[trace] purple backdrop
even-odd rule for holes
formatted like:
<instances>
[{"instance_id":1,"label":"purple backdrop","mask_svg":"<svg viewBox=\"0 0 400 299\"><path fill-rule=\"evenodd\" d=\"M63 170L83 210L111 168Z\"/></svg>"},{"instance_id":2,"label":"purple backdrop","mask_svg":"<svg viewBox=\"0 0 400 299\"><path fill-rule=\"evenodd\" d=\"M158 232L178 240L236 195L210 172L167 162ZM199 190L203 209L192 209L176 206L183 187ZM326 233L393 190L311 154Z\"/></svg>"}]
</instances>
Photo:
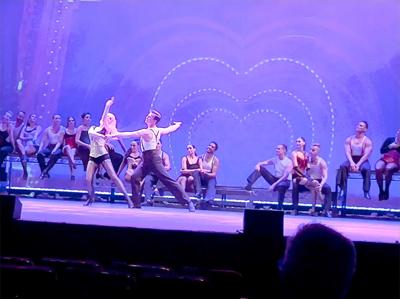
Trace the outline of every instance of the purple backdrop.
<instances>
[{"instance_id":1,"label":"purple backdrop","mask_svg":"<svg viewBox=\"0 0 400 299\"><path fill-rule=\"evenodd\" d=\"M218 141L220 148L217 153L221 160L221 170L218 176L218 184L242 185L256 162L273 156L276 143L287 143L291 149L297 136L304 136L308 143L319 142L322 146L322 155L328 160L330 167L330 182L333 186L334 170L344 159L343 142L353 131L358 120L367 120L370 125L369 135L375 143L372 164L379 156L379 147L386 136L392 136L400 125L398 118L400 110L400 2L396 0L380 1L345 0L341 1L222 1L208 0L196 1L132 0L105 1L19 1L1 0L1 83L2 111L22 109L40 114L45 124L53 112L60 112L64 117L72 115L79 119L80 112L91 111L96 123L106 98L114 94L118 99L112 110L118 117L120 130L132 130L142 127L145 114L152 105L163 113L162 126L178 119L184 123L180 130L164 140L164 149L172 155L176 175L187 143L192 142L201 154L210 140Z\"/></svg>"}]
</instances>

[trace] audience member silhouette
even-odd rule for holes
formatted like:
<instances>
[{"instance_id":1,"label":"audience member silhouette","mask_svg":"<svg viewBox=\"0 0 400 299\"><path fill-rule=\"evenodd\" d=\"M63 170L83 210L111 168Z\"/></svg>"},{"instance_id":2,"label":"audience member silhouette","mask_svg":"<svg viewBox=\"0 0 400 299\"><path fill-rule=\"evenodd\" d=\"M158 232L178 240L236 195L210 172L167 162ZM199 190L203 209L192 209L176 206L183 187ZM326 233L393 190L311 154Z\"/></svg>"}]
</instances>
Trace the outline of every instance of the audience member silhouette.
<instances>
[{"instance_id":1,"label":"audience member silhouette","mask_svg":"<svg viewBox=\"0 0 400 299\"><path fill-rule=\"evenodd\" d=\"M295 235L288 239L285 255L282 262L281 267L282 297L291 299L296 298L306 298L310 299L314 298L335 299L344 298L351 284L356 262L356 254L353 242L345 237L340 233L331 228L319 223L312 223L301 226Z\"/></svg>"}]
</instances>

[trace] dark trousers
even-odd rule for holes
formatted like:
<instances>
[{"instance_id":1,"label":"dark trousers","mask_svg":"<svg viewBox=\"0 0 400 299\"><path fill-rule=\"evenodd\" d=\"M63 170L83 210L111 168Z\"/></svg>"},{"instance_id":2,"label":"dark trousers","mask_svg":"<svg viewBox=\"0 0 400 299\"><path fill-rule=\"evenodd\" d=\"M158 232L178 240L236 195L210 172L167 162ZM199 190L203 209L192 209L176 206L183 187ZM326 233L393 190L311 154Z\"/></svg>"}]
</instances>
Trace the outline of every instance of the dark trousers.
<instances>
[{"instance_id":1,"label":"dark trousers","mask_svg":"<svg viewBox=\"0 0 400 299\"><path fill-rule=\"evenodd\" d=\"M4 161L7 156L8 155L13 152L13 146L9 145L4 145L0 147L0 165L1 167Z\"/></svg>"},{"instance_id":2,"label":"dark trousers","mask_svg":"<svg viewBox=\"0 0 400 299\"><path fill-rule=\"evenodd\" d=\"M146 202L152 200L153 190L154 192L154 187L158 182L159 181L157 176L155 174L151 173L149 174L147 174L144 178L143 185L143 189L144 199Z\"/></svg>"},{"instance_id":3,"label":"dark trousers","mask_svg":"<svg viewBox=\"0 0 400 299\"><path fill-rule=\"evenodd\" d=\"M154 150L143 151L143 160L134 171L131 181L132 187L132 199L135 205L140 204L140 183L143 178L148 174L152 173L158 178L180 203L184 204L190 202L190 198L179 184L169 176L162 163L162 160L158 153Z\"/></svg>"},{"instance_id":4,"label":"dark trousers","mask_svg":"<svg viewBox=\"0 0 400 299\"><path fill-rule=\"evenodd\" d=\"M299 193L301 192L310 191L306 186L298 184L294 179L293 183L292 196L293 210L297 211L298 209L299 197ZM325 182L321 189L321 192L324 196L324 210L328 212L331 208L332 202L332 191L330 186L326 183ZM322 180L317 180L320 181Z\"/></svg>"},{"instance_id":5,"label":"dark trousers","mask_svg":"<svg viewBox=\"0 0 400 299\"><path fill-rule=\"evenodd\" d=\"M347 160L340 165L340 168L337 173L336 180L336 185L340 187L340 189L344 191L346 197L347 193L347 182L349 174L350 168L350 162ZM363 179L363 191L365 192L369 192L371 183L371 167L369 161L367 160L361 164L360 169ZM358 162L360 158L360 157L356 156L358 157L353 157L354 162Z\"/></svg>"},{"instance_id":6,"label":"dark trousers","mask_svg":"<svg viewBox=\"0 0 400 299\"><path fill-rule=\"evenodd\" d=\"M190 175L194 178L193 183L196 195L201 195L202 193L202 184L201 175L200 171L196 170ZM216 186L216 181L215 184Z\"/></svg>"},{"instance_id":7,"label":"dark trousers","mask_svg":"<svg viewBox=\"0 0 400 299\"><path fill-rule=\"evenodd\" d=\"M56 164L57 160L62 156L62 152L60 148L57 149L54 154L51 153L55 146L56 145L50 145L40 151L37 155L37 159L42 173L44 172L48 173L52 167ZM49 160L47 164L46 165L45 158L49 156Z\"/></svg>"},{"instance_id":8,"label":"dark trousers","mask_svg":"<svg viewBox=\"0 0 400 299\"><path fill-rule=\"evenodd\" d=\"M196 194L201 194L201 188L202 186L206 187L206 192L204 200L207 201L212 201L215 199L216 195L216 186L217 182L215 177L210 177L206 174L202 173L198 171L195 171L192 175L194 179L194 183L196 190Z\"/></svg>"},{"instance_id":9,"label":"dark trousers","mask_svg":"<svg viewBox=\"0 0 400 299\"><path fill-rule=\"evenodd\" d=\"M0 180L2 181L6 181L7 179L6 171L5 168L2 167L2 165L4 161L7 156L8 155L13 152L13 146L9 145L4 145L0 147Z\"/></svg>"},{"instance_id":10,"label":"dark trousers","mask_svg":"<svg viewBox=\"0 0 400 299\"><path fill-rule=\"evenodd\" d=\"M90 149L84 146L78 146L77 153L81 160L84 168L84 171L86 171L89 160Z\"/></svg>"},{"instance_id":11,"label":"dark trousers","mask_svg":"<svg viewBox=\"0 0 400 299\"><path fill-rule=\"evenodd\" d=\"M260 171L255 170L248 176L247 181L249 186L253 185L261 176L271 185L275 183L279 178L274 176L268 171L266 167L262 165L261 167L260 165ZM278 209L282 209L284 200L285 194L288 189L290 185L290 181L288 180L284 180L277 184L277 185L274 190L278 192Z\"/></svg>"}]
</instances>

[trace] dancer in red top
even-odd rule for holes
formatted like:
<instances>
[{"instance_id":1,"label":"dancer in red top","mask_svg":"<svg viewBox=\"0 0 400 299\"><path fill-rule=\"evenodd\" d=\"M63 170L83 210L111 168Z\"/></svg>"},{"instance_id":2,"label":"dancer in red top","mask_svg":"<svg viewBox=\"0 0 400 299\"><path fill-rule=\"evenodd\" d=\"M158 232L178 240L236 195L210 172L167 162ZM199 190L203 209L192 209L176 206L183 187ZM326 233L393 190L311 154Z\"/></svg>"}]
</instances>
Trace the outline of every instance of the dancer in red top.
<instances>
[{"instance_id":1,"label":"dancer in red top","mask_svg":"<svg viewBox=\"0 0 400 299\"><path fill-rule=\"evenodd\" d=\"M75 180L75 168L76 170L75 156L77 148L76 137L76 133L77 131L75 127L75 119L71 116L67 118L67 126L65 130L64 139L63 151L64 155L66 155L69 161L70 172L71 176L71 180Z\"/></svg>"},{"instance_id":2,"label":"dancer in red top","mask_svg":"<svg viewBox=\"0 0 400 299\"><path fill-rule=\"evenodd\" d=\"M296 140L296 149L292 152L291 156L293 164L293 177L292 175L293 181L292 199L293 207L293 215L297 215L298 213L299 192L305 187L300 185L301 180L305 177L308 160L308 156L305 149L306 147L306 142L304 137L298 137Z\"/></svg>"},{"instance_id":3,"label":"dancer in red top","mask_svg":"<svg viewBox=\"0 0 400 299\"><path fill-rule=\"evenodd\" d=\"M389 189L392 179L392 174L400 169L400 129L398 129L395 137L391 137L386 139L382 145L380 150L382 157L377 161L375 166L376 172L376 179L379 189L379 200L385 200L389 199ZM385 176L385 189L383 188L384 174Z\"/></svg>"}]
</instances>

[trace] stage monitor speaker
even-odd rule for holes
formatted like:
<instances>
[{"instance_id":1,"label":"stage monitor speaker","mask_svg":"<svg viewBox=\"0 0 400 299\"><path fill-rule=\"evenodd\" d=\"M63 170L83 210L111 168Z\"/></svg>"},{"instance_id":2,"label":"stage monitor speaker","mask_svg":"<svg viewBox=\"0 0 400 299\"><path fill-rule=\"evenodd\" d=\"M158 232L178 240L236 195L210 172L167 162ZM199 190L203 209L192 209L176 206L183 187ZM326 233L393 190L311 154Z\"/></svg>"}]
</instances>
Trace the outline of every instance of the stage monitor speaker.
<instances>
[{"instance_id":1,"label":"stage monitor speaker","mask_svg":"<svg viewBox=\"0 0 400 299\"><path fill-rule=\"evenodd\" d=\"M6 195L0 195L0 209L1 221L4 222L9 222L13 220L14 219L20 219L21 215L21 211L22 205L19 199L14 196Z\"/></svg>"},{"instance_id":2,"label":"stage monitor speaker","mask_svg":"<svg viewBox=\"0 0 400 299\"><path fill-rule=\"evenodd\" d=\"M284 215L283 211L271 210L265 210L247 209L244 211L243 226L243 231L245 235L261 237L283 238L283 221Z\"/></svg>"}]
</instances>

